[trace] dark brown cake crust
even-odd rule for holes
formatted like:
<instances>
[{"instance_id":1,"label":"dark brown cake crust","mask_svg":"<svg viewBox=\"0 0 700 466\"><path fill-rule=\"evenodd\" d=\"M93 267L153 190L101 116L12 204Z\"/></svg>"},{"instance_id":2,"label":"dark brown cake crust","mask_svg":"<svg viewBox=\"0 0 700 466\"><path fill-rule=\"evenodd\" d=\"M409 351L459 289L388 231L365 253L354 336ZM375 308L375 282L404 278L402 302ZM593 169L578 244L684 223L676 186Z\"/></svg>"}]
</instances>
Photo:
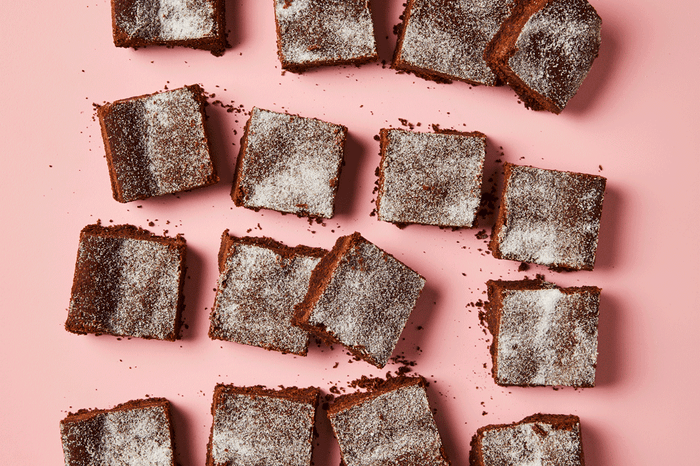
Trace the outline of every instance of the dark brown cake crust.
<instances>
[{"instance_id":1,"label":"dark brown cake crust","mask_svg":"<svg viewBox=\"0 0 700 466\"><path fill-rule=\"evenodd\" d=\"M388 378L384 380L379 380L366 392L357 392L339 396L334 401L328 408L327 413L329 416L338 412L343 411L388 392L395 390L398 388L413 385L419 385L425 388L428 386L425 378L421 376L416 377L399 376Z\"/></svg>"}]
</instances>

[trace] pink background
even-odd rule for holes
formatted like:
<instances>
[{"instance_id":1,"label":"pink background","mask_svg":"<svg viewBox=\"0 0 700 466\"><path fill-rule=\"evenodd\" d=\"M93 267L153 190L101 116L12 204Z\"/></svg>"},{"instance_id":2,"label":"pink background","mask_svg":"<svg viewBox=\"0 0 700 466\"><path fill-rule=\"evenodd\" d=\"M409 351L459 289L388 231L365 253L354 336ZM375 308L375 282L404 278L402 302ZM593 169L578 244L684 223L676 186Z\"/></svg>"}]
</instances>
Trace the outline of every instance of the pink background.
<instances>
[{"instance_id":1,"label":"pink background","mask_svg":"<svg viewBox=\"0 0 700 466\"><path fill-rule=\"evenodd\" d=\"M700 10L697 0L678 0L670 8L655 0L592 2L603 19L602 48L589 76L562 115L526 111L508 88L471 88L463 83L435 84L376 65L318 69L302 75L282 74L276 56L272 0L228 0L231 49L221 58L190 49L116 49L112 44L109 1L4 2L0 22L0 100L2 156L0 178L2 322L0 332L0 464L62 464L59 422L72 409L110 406L145 395L164 396L173 401L178 460L183 466L203 464L211 419L209 408L215 383L316 386L326 392L362 375L383 375L397 366L378 370L363 362L350 363L344 349L312 346L306 359L207 338L208 315L217 276L216 255L221 233L267 235L291 245L331 247L337 237L356 230L425 276L428 284L397 349L430 381L429 395L447 451L456 466L468 464L469 438L482 424L514 422L536 412L578 414L582 420L585 456L589 465L690 464L696 461L697 382L698 284L698 146L698 71L696 23ZM233 206L229 194L241 131L247 117L211 104L207 109L221 182L210 188L123 205L112 200L101 138L91 105L197 82L223 102L314 116L350 127L336 216L323 226L269 211L254 212ZM594 272L554 273L539 267L517 273L518 263L497 260L484 252L486 241L474 237L481 227L490 232L491 218L478 229L454 231L419 225L400 230L371 216L380 127L400 127L399 119L450 128L481 131L489 137L486 173L500 187L502 160L548 168L600 174L608 178L596 268ZM183 339L176 343L72 335L64 329L80 228L99 219L186 235L189 249ZM591 389L503 389L492 383L487 338L470 303L485 298L485 281L492 278L516 279L538 273L560 285L601 286L598 386ZM380 57L389 61L396 40L391 30L402 10L401 0L376 0L374 11ZM338 450L322 411L318 413L319 437L314 459L317 466L338 465Z\"/></svg>"}]
</instances>

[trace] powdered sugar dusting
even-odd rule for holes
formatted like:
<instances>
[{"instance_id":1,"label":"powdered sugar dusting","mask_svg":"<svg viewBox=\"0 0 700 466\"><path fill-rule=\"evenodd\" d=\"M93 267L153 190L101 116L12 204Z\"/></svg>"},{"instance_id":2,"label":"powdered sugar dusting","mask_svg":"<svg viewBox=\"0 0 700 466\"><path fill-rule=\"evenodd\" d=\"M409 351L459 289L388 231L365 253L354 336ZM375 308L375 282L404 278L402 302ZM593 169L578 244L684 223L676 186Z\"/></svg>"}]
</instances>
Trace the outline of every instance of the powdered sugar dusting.
<instances>
[{"instance_id":1,"label":"powdered sugar dusting","mask_svg":"<svg viewBox=\"0 0 700 466\"><path fill-rule=\"evenodd\" d=\"M238 466L310 466L312 451L312 435L315 413L314 405L273 397L231 393L226 395L215 411L212 438L212 455L215 465L234 464Z\"/></svg>"},{"instance_id":2,"label":"powdered sugar dusting","mask_svg":"<svg viewBox=\"0 0 700 466\"><path fill-rule=\"evenodd\" d=\"M445 466L449 464L441 454L442 443L430 409L424 387L414 384L396 389L355 405L345 410L329 415L332 426L340 446L344 463L348 466L356 466L388 464L419 464L423 466Z\"/></svg>"},{"instance_id":3,"label":"powdered sugar dusting","mask_svg":"<svg viewBox=\"0 0 700 466\"><path fill-rule=\"evenodd\" d=\"M496 84L496 77L484 60L483 55L486 46L498 31L502 22L508 17L514 5L515 0L458 0L454 1L436 0L415 0L412 6L408 22L405 26L405 34L402 48L398 58L410 65L460 80L464 80L478 84L492 85Z\"/></svg>"},{"instance_id":4,"label":"powdered sugar dusting","mask_svg":"<svg viewBox=\"0 0 700 466\"><path fill-rule=\"evenodd\" d=\"M378 215L380 220L401 223L417 223L446 226L472 226L480 203L482 175L485 156L485 137L451 134L415 133L402 130L390 130L386 132L388 141L380 169L384 175L379 187Z\"/></svg>"},{"instance_id":5,"label":"powdered sugar dusting","mask_svg":"<svg viewBox=\"0 0 700 466\"><path fill-rule=\"evenodd\" d=\"M555 0L550 2L541 10L532 15L523 28L515 44L515 53L509 60L509 65L513 72L531 88L555 103L562 110L569 99L575 95L590 69L594 60L597 56L601 40L600 34L601 20L591 5L585 0Z\"/></svg>"},{"instance_id":6,"label":"powdered sugar dusting","mask_svg":"<svg viewBox=\"0 0 700 466\"><path fill-rule=\"evenodd\" d=\"M146 0L133 2L133 6L127 11L122 11L117 18L117 26L130 37L143 39L165 41L195 40L214 37L218 34L214 13L214 2L210 0Z\"/></svg>"}]
</instances>

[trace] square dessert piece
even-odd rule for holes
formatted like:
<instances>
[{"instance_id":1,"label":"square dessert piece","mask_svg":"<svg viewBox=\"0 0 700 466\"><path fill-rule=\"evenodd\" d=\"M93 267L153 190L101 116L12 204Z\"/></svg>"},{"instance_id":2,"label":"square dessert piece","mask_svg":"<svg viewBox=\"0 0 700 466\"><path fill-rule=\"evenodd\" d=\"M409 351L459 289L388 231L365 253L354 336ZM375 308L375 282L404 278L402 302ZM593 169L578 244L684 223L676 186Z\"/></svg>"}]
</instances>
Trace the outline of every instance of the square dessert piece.
<instances>
[{"instance_id":1,"label":"square dessert piece","mask_svg":"<svg viewBox=\"0 0 700 466\"><path fill-rule=\"evenodd\" d=\"M60 424L60 428L65 462L65 466L113 466L117 465L132 466L142 465L159 466L175 466L172 425L170 411L170 403L163 397L129 401L110 409L80 410L76 413L70 413Z\"/></svg>"},{"instance_id":2,"label":"square dessert piece","mask_svg":"<svg viewBox=\"0 0 700 466\"><path fill-rule=\"evenodd\" d=\"M539 279L516 281L488 281L488 302L486 306L486 324L493 337L491 348L494 381L500 386L560 386L591 387L595 386L600 289L592 286L561 288Z\"/></svg>"},{"instance_id":3,"label":"square dessert piece","mask_svg":"<svg viewBox=\"0 0 700 466\"><path fill-rule=\"evenodd\" d=\"M116 101L99 107L97 113L100 122L114 198L122 203L211 185L219 181L210 153L210 144L205 125L205 99L201 86L193 85L178 89Z\"/></svg>"},{"instance_id":4,"label":"square dessert piece","mask_svg":"<svg viewBox=\"0 0 700 466\"><path fill-rule=\"evenodd\" d=\"M450 466L429 405L423 377L400 377L387 379L366 393L360 392L341 396L330 406L327 414L340 447L342 464L346 466L393 465L410 466Z\"/></svg>"},{"instance_id":5,"label":"square dessert piece","mask_svg":"<svg viewBox=\"0 0 700 466\"><path fill-rule=\"evenodd\" d=\"M584 466L584 461L579 416L569 415L535 414L513 424L489 425L478 429L471 442L470 466L501 466L505 465L520 466L538 465L557 466Z\"/></svg>"},{"instance_id":6,"label":"square dessert piece","mask_svg":"<svg viewBox=\"0 0 700 466\"><path fill-rule=\"evenodd\" d=\"M184 237L178 236L173 238L158 236L131 225L103 227L97 224L86 226L81 232L68 316L65 326L67 331L78 334L90 333L175 341L179 334L183 301L182 291L184 282L186 245Z\"/></svg>"},{"instance_id":7,"label":"square dessert piece","mask_svg":"<svg viewBox=\"0 0 700 466\"><path fill-rule=\"evenodd\" d=\"M418 133L397 129L382 129L380 133L381 155L377 201L377 211L379 220L401 224L414 223L452 227L474 227L477 210L480 204L483 168L485 156L486 136L479 132L465 133L456 132Z\"/></svg>"},{"instance_id":8,"label":"square dessert piece","mask_svg":"<svg viewBox=\"0 0 700 466\"><path fill-rule=\"evenodd\" d=\"M303 246L289 247L268 238L237 238L230 236L227 229L222 236L219 263L220 274L214 305L211 312L209 334L210 338L257 346L270 350L306 356L309 337L307 332L291 324L294 306L302 301L308 290L311 273L327 250Z\"/></svg>"},{"instance_id":9,"label":"square dessert piece","mask_svg":"<svg viewBox=\"0 0 700 466\"><path fill-rule=\"evenodd\" d=\"M393 59L392 68L399 70L412 72L427 79L440 81L460 80L471 84L492 86L499 84L496 75L487 64L483 57L484 50L489 42L498 31L503 21L507 19L514 7L516 0L491 0L487 2L480 0L409 0L406 4L402 25Z\"/></svg>"},{"instance_id":10,"label":"square dessert piece","mask_svg":"<svg viewBox=\"0 0 700 466\"><path fill-rule=\"evenodd\" d=\"M278 55L283 69L300 73L309 68L318 66L348 64L358 65L378 59L369 0L273 0L275 4L275 14L277 29Z\"/></svg>"},{"instance_id":11,"label":"square dessert piece","mask_svg":"<svg viewBox=\"0 0 700 466\"><path fill-rule=\"evenodd\" d=\"M594 60L598 55L601 40L600 31L602 22L595 10L586 0L520 0L511 17L504 22L498 32L484 52L484 58L499 78L511 87L527 107L536 110L546 110L559 114L568 102L576 93L589 72Z\"/></svg>"},{"instance_id":12,"label":"square dessert piece","mask_svg":"<svg viewBox=\"0 0 700 466\"><path fill-rule=\"evenodd\" d=\"M260 386L246 387L219 384L215 388L212 407L213 422L207 452L206 466L255 466L259 465L274 466L310 466L312 459L313 438L316 407L318 403L319 390L313 387L302 389L294 387L272 390Z\"/></svg>"},{"instance_id":13,"label":"square dessert piece","mask_svg":"<svg viewBox=\"0 0 700 466\"><path fill-rule=\"evenodd\" d=\"M222 56L226 47L225 0L111 0L113 39L116 47L139 47L153 45L182 46L210 51L214 56Z\"/></svg>"},{"instance_id":14,"label":"square dessert piece","mask_svg":"<svg viewBox=\"0 0 700 466\"><path fill-rule=\"evenodd\" d=\"M312 273L309 290L303 302L296 307L293 324L302 327L328 344L340 343L356 356L380 368L384 367L392 353L407 321L425 284L424 278L393 257L365 239L357 232L351 235L339 238L331 251L323 257Z\"/></svg>"},{"instance_id":15,"label":"square dessert piece","mask_svg":"<svg viewBox=\"0 0 700 466\"><path fill-rule=\"evenodd\" d=\"M232 195L235 205L257 210L263 208L310 217L331 218L334 213L334 205L343 159L347 128L342 126L315 119L273 112L254 107L246 126L238 157Z\"/></svg>"},{"instance_id":16,"label":"square dessert piece","mask_svg":"<svg viewBox=\"0 0 700 466\"><path fill-rule=\"evenodd\" d=\"M495 258L534 263L567 270L590 270L594 267L606 180L600 176L571 172L541 169L504 163L505 176L501 204L489 245Z\"/></svg>"}]
</instances>

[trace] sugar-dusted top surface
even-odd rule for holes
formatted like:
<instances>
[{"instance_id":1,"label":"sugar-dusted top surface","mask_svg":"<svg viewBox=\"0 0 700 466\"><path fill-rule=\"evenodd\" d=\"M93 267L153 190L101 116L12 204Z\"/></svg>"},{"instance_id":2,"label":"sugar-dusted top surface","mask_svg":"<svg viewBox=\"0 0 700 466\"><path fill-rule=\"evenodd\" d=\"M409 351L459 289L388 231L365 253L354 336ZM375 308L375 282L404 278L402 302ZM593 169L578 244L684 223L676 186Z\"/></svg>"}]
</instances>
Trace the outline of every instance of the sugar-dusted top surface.
<instances>
[{"instance_id":1,"label":"sugar-dusted top surface","mask_svg":"<svg viewBox=\"0 0 700 466\"><path fill-rule=\"evenodd\" d=\"M498 31L502 22L508 17L516 0L415 0L412 5L408 22L405 26L405 35L399 59L412 66L438 72L449 77L493 86L497 78L483 58L484 49Z\"/></svg>"},{"instance_id":2,"label":"sugar-dusted top surface","mask_svg":"<svg viewBox=\"0 0 700 466\"><path fill-rule=\"evenodd\" d=\"M388 464L419 464L423 466L444 466L448 464L441 454L442 443L430 409L424 387L414 384L396 389L362 402L345 410L329 415L332 426L339 443L343 460L347 466L381 465Z\"/></svg>"},{"instance_id":3,"label":"sugar-dusted top surface","mask_svg":"<svg viewBox=\"0 0 700 466\"><path fill-rule=\"evenodd\" d=\"M565 292L546 283L543 290L503 290L499 332L494 338L494 343L497 347L497 363L496 382L505 385L538 385L593 386L595 382L595 368L597 360L598 312L599 294L589 290L581 290L574 292Z\"/></svg>"},{"instance_id":4,"label":"sugar-dusted top surface","mask_svg":"<svg viewBox=\"0 0 700 466\"><path fill-rule=\"evenodd\" d=\"M155 241L87 235L81 239L76 268L76 279L80 284L69 303L69 320L79 321L96 333L163 339L174 337L180 285L180 254L176 249Z\"/></svg>"},{"instance_id":5,"label":"sugar-dusted top surface","mask_svg":"<svg viewBox=\"0 0 700 466\"><path fill-rule=\"evenodd\" d=\"M592 269L595 261L601 212L605 186L605 177L511 165L511 175L506 180L501 209L505 209L505 221L496 238L502 258L545 265L577 269Z\"/></svg>"},{"instance_id":6,"label":"sugar-dusted top surface","mask_svg":"<svg viewBox=\"0 0 700 466\"><path fill-rule=\"evenodd\" d=\"M600 32L601 20L591 5L585 0L552 0L541 10L532 15L524 26L515 44L515 52L508 62L512 71L532 89L551 100L561 109L577 91L587 75L598 52L601 40Z\"/></svg>"},{"instance_id":7,"label":"sugar-dusted top surface","mask_svg":"<svg viewBox=\"0 0 700 466\"><path fill-rule=\"evenodd\" d=\"M115 11L115 17L117 27L126 33L129 37L142 39L162 41L171 41L192 40L216 37L218 28L215 18L214 0L132 0L119 2L121 7Z\"/></svg>"},{"instance_id":8,"label":"sugar-dusted top surface","mask_svg":"<svg viewBox=\"0 0 700 466\"><path fill-rule=\"evenodd\" d=\"M380 198L378 214L380 220L401 223L417 223L446 226L472 226L480 203L482 175L485 155L485 138L481 136L470 136L453 134L417 133L401 130L388 130L387 135L388 141L380 169L383 173L383 183L379 185Z\"/></svg>"},{"instance_id":9,"label":"sugar-dusted top surface","mask_svg":"<svg viewBox=\"0 0 700 466\"><path fill-rule=\"evenodd\" d=\"M115 102L103 117L108 133L111 150L111 162L125 202L142 198L178 192L210 184L215 176L208 145L201 105L191 88L183 88L138 98Z\"/></svg>"},{"instance_id":10,"label":"sugar-dusted top surface","mask_svg":"<svg viewBox=\"0 0 700 466\"><path fill-rule=\"evenodd\" d=\"M61 432L66 466L170 466L174 464L169 422L165 410L162 406L140 408L104 412L84 420L61 423Z\"/></svg>"},{"instance_id":11,"label":"sugar-dusted top surface","mask_svg":"<svg viewBox=\"0 0 700 466\"><path fill-rule=\"evenodd\" d=\"M351 347L370 358L378 367L383 367L388 360L413 309L425 283L424 278L373 244L361 239L353 244L340 260L328 284L323 291L309 317L309 325L322 326L344 345Z\"/></svg>"},{"instance_id":12,"label":"sugar-dusted top surface","mask_svg":"<svg viewBox=\"0 0 700 466\"><path fill-rule=\"evenodd\" d=\"M279 32L279 44L282 61L294 65L312 65L316 62L338 62L372 57L377 55L374 33L374 28L367 0L275 0L275 10Z\"/></svg>"},{"instance_id":13,"label":"sugar-dusted top surface","mask_svg":"<svg viewBox=\"0 0 700 466\"><path fill-rule=\"evenodd\" d=\"M314 119L285 114L254 108L251 115L247 135L247 146L242 164L239 188L245 192L244 205L251 208L265 208L283 212L296 213L326 218L333 217L339 172L343 158L345 129L341 126Z\"/></svg>"},{"instance_id":14,"label":"sugar-dusted top surface","mask_svg":"<svg viewBox=\"0 0 700 466\"><path fill-rule=\"evenodd\" d=\"M481 441L484 466L518 465L525 466L582 466L581 457L582 448L581 444L579 423L575 424L572 430L558 429L547 423L541 422L532 422L497 428L484 431Z\"/></svg>"},{"instance_id":15,"label":"sugar-dusted top surface","mask_svg":"<svg viewBox=\"0 0 700 466\"><path fill-rule=\"evenodd\" d=\"M276 397L256 396L246 394L228 393L215 410L212 437L212 456L215 466L233 464L240 466L310 466L312 453L312 437L315 415L315 409L312 404L299 402Z\"/></svg>"},{"instance_id":16,"label":"sugar-dusted top surface","mask_svg":"<svg viewBox=\"0 0 700 466\"><path fill-rule=\"evenodd\" d=\"M290 324L294 306L302 301L309 287L309 282L312 271L321 258L296 254L292 256L283 256L268 248L257 245L237 243L232 249L219 278L215 305L211 317L211 333L220 338L240 343L265 347L293 353L302 353L306 351L308 340L307 332Z\"/></svg>"}]
</instances>

